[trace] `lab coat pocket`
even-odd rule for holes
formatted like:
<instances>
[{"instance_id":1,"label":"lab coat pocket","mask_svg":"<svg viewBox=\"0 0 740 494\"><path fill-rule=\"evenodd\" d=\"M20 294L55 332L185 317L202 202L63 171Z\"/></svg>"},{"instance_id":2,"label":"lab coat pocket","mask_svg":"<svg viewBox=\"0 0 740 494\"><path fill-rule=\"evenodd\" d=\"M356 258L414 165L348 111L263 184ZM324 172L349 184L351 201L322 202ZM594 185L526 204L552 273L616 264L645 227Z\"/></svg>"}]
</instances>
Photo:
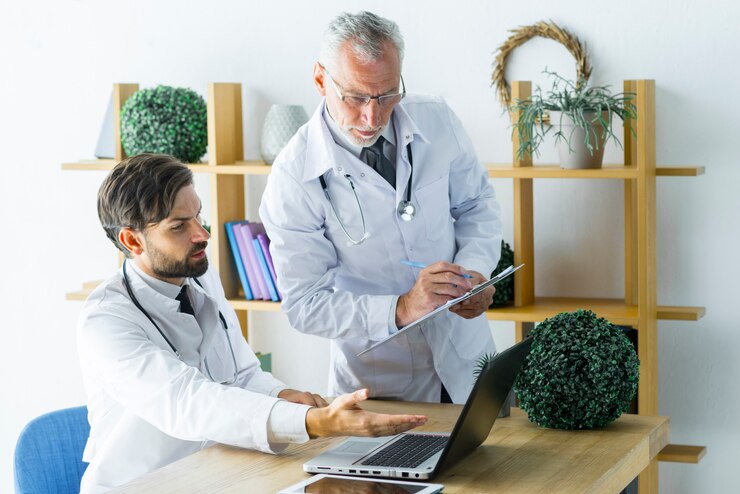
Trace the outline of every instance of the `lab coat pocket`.
<instances>
[{"instance_id":1,"label":"lab coat pocket","mask_svg":"<svg viewBox=\"0 0 740 494\"><path fill-rule=\"evenodd\" d=\"M432 182L417 189L415 195L419 205L419 213L423 218L426 229L426 234L428 239L433 241L438 239L446 232L451 233L452 229L452 218L450 214L449 183L449 176L445 175Z\"/></svg>"},{"instance_id":2,"label":"lab coat pocket","mask_svg":"<svg viewBox=\"0 0 740 494\"><path fill-rule=\"evenodd\" d=\"M373 370L375 397L401 397L403 393L411 383L413 377L412 366L412 356L407 335L401 335L387 342L376 350L379 358L373 362Z\"/></svg>"}]
</instances>

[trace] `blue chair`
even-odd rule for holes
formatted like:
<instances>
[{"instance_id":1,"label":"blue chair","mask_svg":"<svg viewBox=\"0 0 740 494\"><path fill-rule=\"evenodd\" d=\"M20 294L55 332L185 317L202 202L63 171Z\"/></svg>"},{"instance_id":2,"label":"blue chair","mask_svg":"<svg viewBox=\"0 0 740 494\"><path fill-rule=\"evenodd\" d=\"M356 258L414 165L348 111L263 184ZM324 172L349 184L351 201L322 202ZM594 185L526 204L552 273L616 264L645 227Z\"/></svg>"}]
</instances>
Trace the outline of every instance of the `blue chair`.
<instances>
[{"instance_id":1,"label":"blue chair","mask_svg":"<svg viewBox=\"0 0 740 494\"><path fill-rule=\"evenodd\" d=\"M82 406L51 412L38 417L29 422L20 434L15 450L14 466L15 478L16 494L39 493L79 493L81 478L87 466L81 459L90 429L87 418L87 408Z\"/></svg>"}]
</instances>

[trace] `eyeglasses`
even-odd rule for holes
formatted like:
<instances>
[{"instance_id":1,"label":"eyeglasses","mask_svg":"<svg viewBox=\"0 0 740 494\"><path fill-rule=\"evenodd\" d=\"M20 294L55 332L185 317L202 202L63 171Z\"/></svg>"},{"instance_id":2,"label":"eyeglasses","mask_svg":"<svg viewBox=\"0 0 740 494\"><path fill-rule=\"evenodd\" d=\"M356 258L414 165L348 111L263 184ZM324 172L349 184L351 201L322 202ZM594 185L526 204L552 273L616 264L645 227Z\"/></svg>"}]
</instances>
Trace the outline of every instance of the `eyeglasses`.
<instances>
[{"instance_id":1,"label":"eyeglasses","mask_svg":"<svg viewBox=\"0 0 740 494\"><path fill-rule=\"evenodd\" d=\"M400 93L387 94L378 96L360 95L346 95L341 92L338 84L334 81L329 72L325 67L322 67L325 73L333 85L340 100L349 106L355 108L361 108L369 104L371 100L377 100L379 107L385 108L390 107L400 102L405 97L406 91L402 74L400 78L402 89Z\"/></svg>"}]
</instances>

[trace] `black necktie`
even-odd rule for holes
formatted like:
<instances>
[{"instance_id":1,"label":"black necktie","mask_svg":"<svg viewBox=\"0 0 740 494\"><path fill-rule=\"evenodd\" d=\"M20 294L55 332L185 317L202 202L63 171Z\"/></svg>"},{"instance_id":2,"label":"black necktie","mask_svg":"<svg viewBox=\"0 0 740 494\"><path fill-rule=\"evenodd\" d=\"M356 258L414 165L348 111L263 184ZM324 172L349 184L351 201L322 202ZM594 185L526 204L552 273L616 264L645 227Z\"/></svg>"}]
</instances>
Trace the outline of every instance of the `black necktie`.
<instances>
[{"instance_id":1,"label":"black necktie","mask_svg":"<svg viewBox=\"0 0 740 494\"><path fill-rule=\"evenodd\" d=\"M187 291L187 285L184 285L176 298L180 303L179 311L183 313L190 314L191 316L195 316L194 310L190 301Z\"/></svg>"},{"instance_id":2,"label":"black necktie","mask_svg":"<svg viewBox=\"0 0 740 494\"><path fill-rule=\"evenodd\" d=\"M396 171L392 162L383 154L383 144L386 140L381 136L372 146L362 148L360 158L371 167L387 181L391 186L395 188Z\"/></svg>"}]
</instances>

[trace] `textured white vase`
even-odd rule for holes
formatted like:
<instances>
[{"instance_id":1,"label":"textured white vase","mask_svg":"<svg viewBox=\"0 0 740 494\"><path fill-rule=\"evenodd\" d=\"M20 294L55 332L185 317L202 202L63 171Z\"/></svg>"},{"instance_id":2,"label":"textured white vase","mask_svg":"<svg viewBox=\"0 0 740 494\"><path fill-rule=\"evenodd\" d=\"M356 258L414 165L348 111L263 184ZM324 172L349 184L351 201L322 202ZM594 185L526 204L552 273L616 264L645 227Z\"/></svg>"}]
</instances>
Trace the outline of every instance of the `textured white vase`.
<instances>
[{"instance_id":1,"label":"textured white vase","mask_svg":"<svg viewBox=\"0 0 740 494\"><path fill-rule=\"evenodd\" d=\"M560 139L557 144L561 168L570 169L590 169L602 167L605 140L606 134L604 129L598 121L592 123L589 132L590 141L594 147L593 154L586 148L585 143L586 130L576 126L567 114L557 111L550 111L550 124L556 128L560 128L564 138ZM587 112L583 114L590 123L595 118L595 114ZM603 116L605 120L609 118L609 113L604 111Z\"/></svg>"},{"instance_id":2,"label":"textured white vase","mask_svg":"<svg viewBox=\"0 0 740 494\"><path fill-rule=\"evenodd\" d=\"M308 116L304 108L299 105L290 105L274 104L269 110L267 114L262 128L261 141L261 154L264 161L271 165L279 153L302 125L308 121Z\"/></svg>"}]
</instances>

